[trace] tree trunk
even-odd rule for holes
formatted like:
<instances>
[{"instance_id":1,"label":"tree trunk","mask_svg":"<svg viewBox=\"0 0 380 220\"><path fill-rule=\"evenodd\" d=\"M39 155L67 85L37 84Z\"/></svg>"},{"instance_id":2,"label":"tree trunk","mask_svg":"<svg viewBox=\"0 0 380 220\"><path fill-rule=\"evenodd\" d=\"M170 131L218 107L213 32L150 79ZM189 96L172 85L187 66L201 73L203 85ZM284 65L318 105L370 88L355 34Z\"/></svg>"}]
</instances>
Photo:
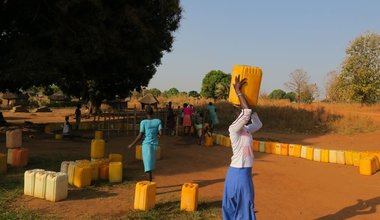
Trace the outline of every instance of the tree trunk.
<instances>
[{"instance_id":1,"label":"tree trunk","mask_svg":"<svg viewBox=\"0 0 380 220\"><path fill-rule=\"evenodd\" d=\"M90 112L94 117L94 122L96 118L96 117L100 115L101 111L100 110L101 101L93 100L90 99L89 104L90 102Z\"/></svg>"}]
</instances>

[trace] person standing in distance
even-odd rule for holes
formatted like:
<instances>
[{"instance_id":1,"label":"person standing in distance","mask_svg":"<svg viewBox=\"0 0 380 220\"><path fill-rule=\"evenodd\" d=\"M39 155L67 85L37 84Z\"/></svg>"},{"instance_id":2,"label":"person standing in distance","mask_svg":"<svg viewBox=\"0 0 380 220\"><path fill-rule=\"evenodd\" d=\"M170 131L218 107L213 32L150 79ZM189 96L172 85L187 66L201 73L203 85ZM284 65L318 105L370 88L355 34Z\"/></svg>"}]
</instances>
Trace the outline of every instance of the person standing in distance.
<instances>
[{"instance_id":1,"label":"person standing in distance","mask_svg":"<svg viewBox=\"0 0 380 220\"><path fill-rule=\"evenodd\" d=\"M240 80L240 76L235 77L234 89L239 98L241 110L236 111L237 118L229 127L229 131L233 154L231 158L231 163L226 175L222 205L222 214L224 220L233 220L237 219L252 220L256 220L254 209L254 188L252 180L252 169L254 157L251 146L252 144L252 133L257 131L263 126L256 112L252 113L252 109L250 109L244 95L241 91L242 86L246 83L246 79Z\"/></svg>"},{"instance_id":2,"label":"person standing in distance","mask_svg":"<svg viewBox=\"0 0 380 220\"><path fill-rule=\"evenodd\" d=\"M78 130L79 128L80 123L81 119L81 109L80 111L81 106L82 105L78 104L76 109L75 112L75 121L76 119L75 129Z\"/></svg>"},{"instance_id":3,"label":"person standing in distance","mask_svg":"<svg viewBox=\"0 0 380 220\"><path fill-rule=\"evenodd\" d=\"M209 103L207 107L209 119L209 123L211 132L213 132L214 128L218 123L219 125L219 121L216 111L216 109L215 104L214 106L212 102L209 102Z\"/></svg>"},{"instance_id":4,"label":"person standing in distance","mask_svg":"<svg viewBox=\"0 0 380 220\"><path fill-rule=\"evenodd\" d=\"M132 148L139 140L143 139L142 144L142 154L144 166L144 172L146 173L148 181L152 181L153 177L152 173L155 168L156 161L157 157L158 139L162 134L162 130L161 119L152 119L153 113L153 109L148 105L145 110L147 119L141 121L140 126L140 132L133 142L127 147Z\"/></svg>"}]
</instances>

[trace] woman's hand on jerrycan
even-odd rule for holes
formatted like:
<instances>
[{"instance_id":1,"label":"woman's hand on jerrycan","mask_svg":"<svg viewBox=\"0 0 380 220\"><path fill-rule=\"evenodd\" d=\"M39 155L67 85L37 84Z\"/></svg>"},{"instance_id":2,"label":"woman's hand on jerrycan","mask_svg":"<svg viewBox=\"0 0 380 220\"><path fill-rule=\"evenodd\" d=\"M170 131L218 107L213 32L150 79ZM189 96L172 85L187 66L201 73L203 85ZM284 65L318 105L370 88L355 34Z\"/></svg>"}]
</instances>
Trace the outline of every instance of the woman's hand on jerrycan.
<instances>
[{"instance_id":1,"label":"woman's hand on jerrycan","mask_svg":"<svg viewBox=\"0 0 380 220\"><path fill-rule=\"evenodd\" d=\"M239 75L235 77L235 84L233 84L236 94L239 95L240 92L241 94L241 89L244 84L245 84L247 79L245 78L241 80L240 79L240 75Z\"/></svg>"}]
</instances>

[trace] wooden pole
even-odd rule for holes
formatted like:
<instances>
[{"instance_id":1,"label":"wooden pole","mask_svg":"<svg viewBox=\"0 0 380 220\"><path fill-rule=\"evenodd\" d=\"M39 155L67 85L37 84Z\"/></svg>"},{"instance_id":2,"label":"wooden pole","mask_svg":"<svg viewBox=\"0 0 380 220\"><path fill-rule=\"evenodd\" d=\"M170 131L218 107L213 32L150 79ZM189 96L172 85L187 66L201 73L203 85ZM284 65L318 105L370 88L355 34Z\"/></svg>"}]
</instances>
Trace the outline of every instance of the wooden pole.
<instances>
[{"instance_id":1,"label":"wooden pole","mask_svg":"<svg viewBox=\"0 0 380 220\"><path fill-rule=\"evenodd\" d=\"M133 127L135 137L137 134L136 135L136 131L135 127L136 129L137 117L136 106L135 104L134 113L134 120Z\"/></svg>"}]
</instances>

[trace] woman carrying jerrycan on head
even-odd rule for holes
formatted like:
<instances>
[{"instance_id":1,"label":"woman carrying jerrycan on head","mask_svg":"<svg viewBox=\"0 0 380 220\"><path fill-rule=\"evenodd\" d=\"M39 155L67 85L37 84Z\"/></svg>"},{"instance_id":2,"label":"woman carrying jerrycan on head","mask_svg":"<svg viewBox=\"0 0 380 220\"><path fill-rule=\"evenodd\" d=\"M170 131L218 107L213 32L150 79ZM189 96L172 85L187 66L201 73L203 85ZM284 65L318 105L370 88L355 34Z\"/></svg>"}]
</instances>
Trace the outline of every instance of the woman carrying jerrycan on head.
<instances>
[{"instance_id":1,"label":"woman carrying jerrycan on head","mask_svg":"<svg viewBox=\"0 0 380 220\"><path fill-rule=\"evenodd\" d=\"M254 156L251 148L252 142L252 133L257 131L263 126L256 112L252 113L252 109L249 107L245 96L241 91L242 86L246 83L246 78L241 80L239 75L235 79L234 89L239 99L240 104L240 108L236 110L237 119L229 126L229 131L233 154L231 159L231 163L226 175L222 205L222 214L224 220L233 220L237 219L252 220L256 220L254 209L254 188L252 180L252 169Z\"/></svg>"},{"instance_id":2,"label":"woman carrying jerrycan on head","mask_svg":"<svg viewBox=\"0 0 380 220\"><path fill-rule=\"evenodd\" d=\"M143 138L142 145L142 155L144 166L144 172L146 173L148 181L152 181L153 177L152 176L152 172L155 168L155 165L157 157L158 138L162 135L162 130L161 132L162 127L160 119L153 119L152 117L153 113L153 109L148 105L145 110L147 117L147 119L141 121L140 126L140 132L133 142L127 147L132 148L137 142Z\"/></svg>"}]
</instances>

